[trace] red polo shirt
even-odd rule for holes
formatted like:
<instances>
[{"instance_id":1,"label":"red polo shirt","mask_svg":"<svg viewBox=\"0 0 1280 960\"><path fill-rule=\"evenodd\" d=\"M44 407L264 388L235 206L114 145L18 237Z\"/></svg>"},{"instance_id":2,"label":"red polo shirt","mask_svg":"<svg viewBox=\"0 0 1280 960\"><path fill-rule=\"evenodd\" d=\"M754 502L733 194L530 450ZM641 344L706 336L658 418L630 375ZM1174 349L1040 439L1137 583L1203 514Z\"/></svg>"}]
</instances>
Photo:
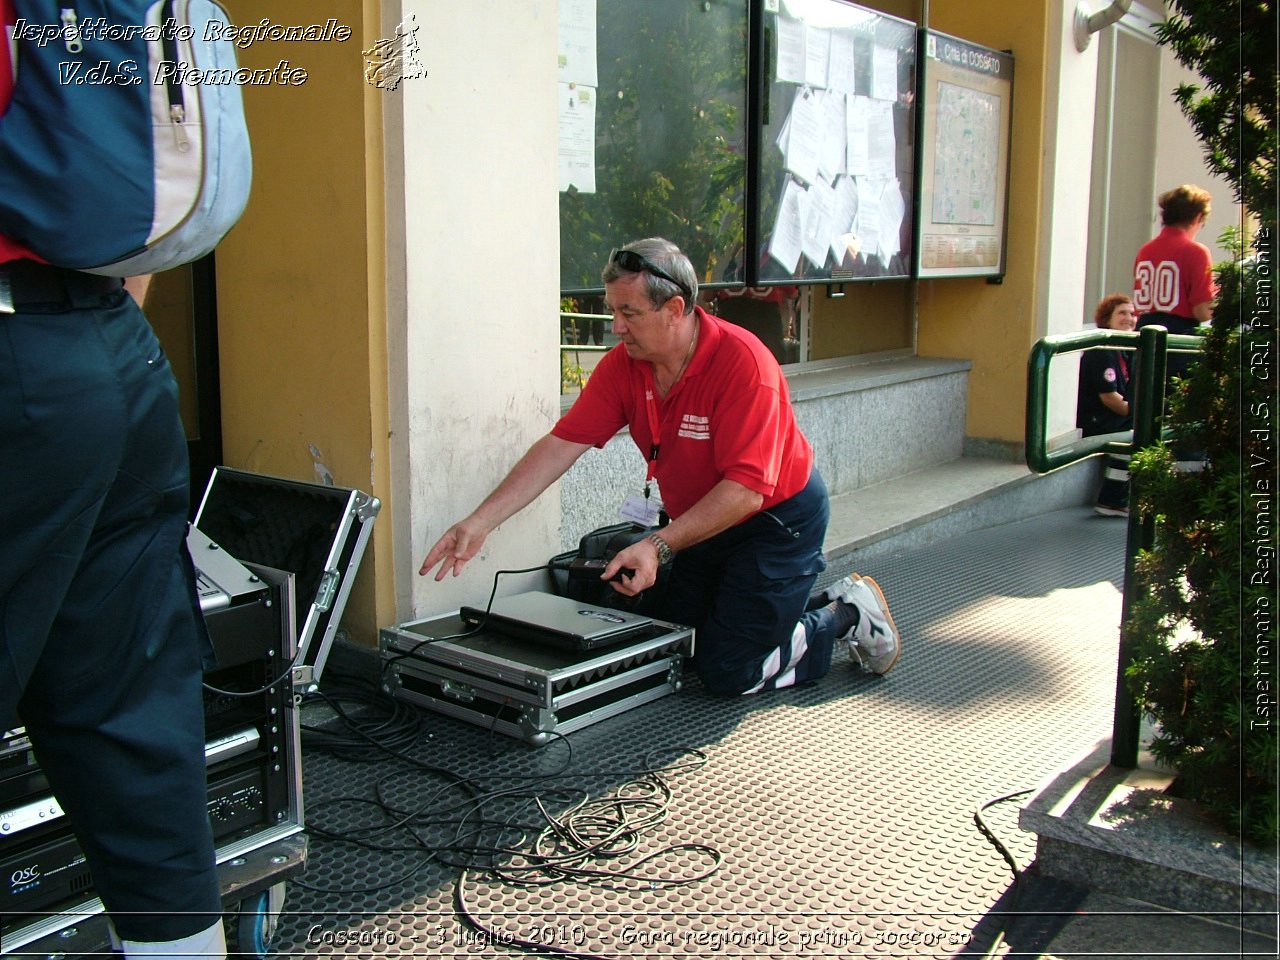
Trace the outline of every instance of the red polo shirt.
<instances>
[{"instance_id":1,"label":"red polo shirt","mask_svg":"<svg viewBox=\"0 0 1280 960\"><path fill-rule=\"evenodd\" d=\"M666 511L677 518L710 491L722 479L733 480L764 496L763 510L797 494L807 484L813 467L813 450L796 423L785 378L775 358L754 334L698 309L700 328L697 348L683 376L663 400L658 398L651 362L631 360L622 344L609 351L589 377L580 398L551 431L566 441L602 446L626 425L641 452L647 459L656 433L660 441L655 473Z\"/></svg>"},{"instance_id":2,"label":"red polo shirt","mask_svg":"<svg viewBox=\"0 0 1280 960\"><path fill-rule=\"evenodd\" d=\"M13 83L13 68L11 62L10 34L8 29L16 22L16 15L12 0L0 0L0 27L4 28L0 38L0 117L5 112L12 97ZM21 245L0 234L0 263L23 258L38 260L42 259Z\"/></svg>"},{"instance_id":3,"label":"red polo shirt","mask_svg":"<svg viewBox=\"0 0 1280 960\"><path fill-rule=\"evenodd\" d=\"M1134 272L1135 278L1134 307L1139 317L1154 311L1191 319L1196 305L1214 300L1217 292L1212 272L1212 257L1206 246L1192 239L1181 228L1165 226L1157 236L1142 247L1135 258Z\"/></svg>"}]
</instances>

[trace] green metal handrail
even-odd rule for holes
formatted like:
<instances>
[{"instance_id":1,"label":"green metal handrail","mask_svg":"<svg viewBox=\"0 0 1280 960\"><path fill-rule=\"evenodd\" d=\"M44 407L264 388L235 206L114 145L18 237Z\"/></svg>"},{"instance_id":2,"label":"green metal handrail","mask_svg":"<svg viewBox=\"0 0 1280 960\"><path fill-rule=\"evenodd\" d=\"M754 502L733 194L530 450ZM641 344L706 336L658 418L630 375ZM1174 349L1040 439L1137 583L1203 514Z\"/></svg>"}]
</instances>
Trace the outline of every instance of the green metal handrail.
<instances>
[{"instance_id":1,"label":"green metal handrail","mask_svg":"<svg viewBox=\"0 0 1280 960\"><path fill-rule=\"evenodd\" d=\"M1088 457L1106 453L1126 455L1154 444L1163 434L1162 426L1168 352L1199 353L1203 337L1169 334L1163 326L1149 324L1136 333L1102 330L1044 338L1034 345L1029 361L1026 425L1026 458L1029 468L1038 473L1046 473ZM1049 452L1047 434L1049 365L1055 356L1098 347L1135 350L1137 374L1132 405L1134 426L1131 440L1125 433L1087 437ZM1127 685L1127 673L1136 656L1136 640L1127 628L1133 595L1134 567L1139 553L1154 546L1155 518L1140 516L1131 487L1113 726L1111 764L1125 769L1137 767L1141 717L1140 706Z\"/></svg>"},{"instance_id":2,"label":"green metal handrail","mask_svg":"<svg viewBox=\"0 0 1280 960\"><path fill-rule=\"evenodd\" d=\"M1101 330L1046 337L1034 345L1029 359L1027 401L1025 428L1025 456L1029 468L1037 473L1047 473L1088 457L1106 453L1129 454L1135 445L1127 432L1081 438L1053 450L1049 449L1047 432L1048 410L1048 374L1051 361L1057 356L1102 347L1136 352L1138 359L1139 383L1135 384L1134 409L1154 410L1154 397L1159 396L1164 380L1165 352L1198 353L1202 337L1186 335L1169 335L1163 327L1152 325L1143 329L1152 331L1149 352L1155 353L1157 330L1164 332L1165 348L1155 363L1143 363L1144 352L1140 347L1141 333ZM1144 396L1141 381L1143 368L1154 373L1157 362L1162 374L1151 379L1147 386L1150 395Z\"/></svg>"},{"instance_id":3,"label":"green metal handrail","mask_svg":"<svg viewBox=\"0 0 1280 960\"><path fill-rule=\"evenodd\" d=\"M580 389L584 381L580 354L603 354L612 348L610 344L566 343L562 341L559 346L561 361L561 396L573 389ZM574 329L579 321L606 323L612 323L612 314L594 314L562 311L560 314L562 337L566 320ZM576 371L568 380L565 374L565 365L569 354L573 354L573 363L577 364Z\"/></svg>"}]
</instances>

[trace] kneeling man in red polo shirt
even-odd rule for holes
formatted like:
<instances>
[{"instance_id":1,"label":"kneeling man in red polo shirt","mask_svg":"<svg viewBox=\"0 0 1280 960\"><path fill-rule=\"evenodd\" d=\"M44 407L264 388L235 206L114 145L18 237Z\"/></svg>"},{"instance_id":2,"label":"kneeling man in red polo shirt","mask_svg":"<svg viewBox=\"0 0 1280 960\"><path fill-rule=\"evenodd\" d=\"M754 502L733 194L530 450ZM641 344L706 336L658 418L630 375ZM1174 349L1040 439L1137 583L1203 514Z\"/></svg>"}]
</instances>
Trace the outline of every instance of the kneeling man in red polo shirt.
<instances>
[{"instance_id":1,"label":"kneeling man in red polo shirt","mask_svg":"<svg viewBox=\"0 0 1280 960\"><path fill-rule=\"evenodd\" d=\"M644 612L696 628L696 670L705 687L718 694L747 694L817 680L829 672L834 644L847 641L851 657L868 672L886 674L900 657L901 641L879 586L869 578L851 574L811 601L811 592L825 564L822 548L829 515L828 495L808 441L796 423L785 378L775 358L756 336L696 307L698 281L690 260L670 241L650 237L615 251L601 274L618 344L600 361L574 405L471 514L448 529L427 554L419 573L457 576L495 527L533 501L591 447L602 447L625 426L646 460L646 475L623 512L629 518L656 514L651 487L656 481L669 524L617 553L601 574L621 596L633 597L655 585L661 564L672 564L664 587L643 597Z\"/></svg>"}]
</instances>

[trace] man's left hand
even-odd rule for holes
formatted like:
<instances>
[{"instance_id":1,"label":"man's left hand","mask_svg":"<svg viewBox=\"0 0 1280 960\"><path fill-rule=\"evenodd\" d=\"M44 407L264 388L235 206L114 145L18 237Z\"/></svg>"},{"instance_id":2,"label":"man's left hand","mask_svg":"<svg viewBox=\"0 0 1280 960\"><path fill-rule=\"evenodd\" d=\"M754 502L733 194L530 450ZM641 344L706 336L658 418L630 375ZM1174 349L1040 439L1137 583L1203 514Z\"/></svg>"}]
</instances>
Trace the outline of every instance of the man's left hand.
<instances>
[{"instance_id":1,"label":"man's left hand","mask_svg":"<svg viewBox=\"0 0 1280 960\"><path fill-rule=\"evenodd\" d=\"M614 556L602 573L602 579L608 581L615 591L626 596L634 596L656 583L659 567L656 545L646 538L625 548ZM629 575L621 572L626 570L634 571Z\"/></svg>"}]
</instances>

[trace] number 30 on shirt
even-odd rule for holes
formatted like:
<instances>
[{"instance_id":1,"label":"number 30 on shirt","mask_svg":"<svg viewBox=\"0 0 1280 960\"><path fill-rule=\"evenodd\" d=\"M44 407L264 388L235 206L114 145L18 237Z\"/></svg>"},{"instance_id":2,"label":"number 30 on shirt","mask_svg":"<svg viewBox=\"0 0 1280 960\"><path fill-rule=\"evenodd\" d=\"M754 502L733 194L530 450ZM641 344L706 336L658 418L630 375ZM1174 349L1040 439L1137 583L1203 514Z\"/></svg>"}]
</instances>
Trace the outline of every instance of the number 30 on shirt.
<instances>
[{"instance_id":1,"label":"number 30 on shirt","mask_svg":"<svg viewBox=\"0 0 1280 960\"><path fill-rule=\"evenodd\" d=\"M1177 262L1166 260L1155 263L1144 260L1137 264L1135 270L1135 282L1134 309L1139 315L1153 311L1172 312L1179 302L1180 278L1180 269Z\"/></svg>"}]
</instances>

